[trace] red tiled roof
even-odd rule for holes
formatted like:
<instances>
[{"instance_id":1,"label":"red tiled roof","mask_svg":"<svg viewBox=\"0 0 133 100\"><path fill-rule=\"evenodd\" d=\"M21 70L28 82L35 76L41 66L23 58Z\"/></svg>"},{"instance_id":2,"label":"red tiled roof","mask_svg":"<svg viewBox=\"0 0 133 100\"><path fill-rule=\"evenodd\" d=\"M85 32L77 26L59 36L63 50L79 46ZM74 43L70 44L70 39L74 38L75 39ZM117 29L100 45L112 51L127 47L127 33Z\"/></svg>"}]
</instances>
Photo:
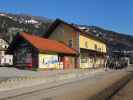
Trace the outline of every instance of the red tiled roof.
<instances>
[{"instance_id":1,"label":"red tiled roof","mask_svg":"<svg viewBox=\"0 0 133 100\"><path fill-rule=\"evenodd\" d=\"M25 39L31 44L39 50L42 51L48 51L60 53L69 54L76 54L77 52L71 48L67 47L66 45L59 42L55 40L46 39L38 36L27 34L29 33L22 32L20 35Z\"/></svg>"}]
</instances>

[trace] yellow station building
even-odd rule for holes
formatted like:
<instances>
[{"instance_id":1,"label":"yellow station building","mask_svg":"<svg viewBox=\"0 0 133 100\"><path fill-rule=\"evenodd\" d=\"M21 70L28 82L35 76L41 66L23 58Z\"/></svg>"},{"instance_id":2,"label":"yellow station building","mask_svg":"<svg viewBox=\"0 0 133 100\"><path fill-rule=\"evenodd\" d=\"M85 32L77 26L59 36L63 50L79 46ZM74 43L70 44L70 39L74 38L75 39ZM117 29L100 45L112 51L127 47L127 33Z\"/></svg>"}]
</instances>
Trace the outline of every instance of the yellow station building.
<instances>
[{"instance_id":1,"label":"yellow station building","mask_svg":"<svg viewBox=\"0 0 133 100\"><path fill-rule=\"evenodd\" d=\"M80 68L89 68L87 67L91 68L103 66L105 61L105 57L107 52L107 48L105 43L101 41L100 41L96 38L92 37L88 35L89 36L85 36L82 34L80 34L79 38L80 54Z\"/></svg>"}]
</instances>

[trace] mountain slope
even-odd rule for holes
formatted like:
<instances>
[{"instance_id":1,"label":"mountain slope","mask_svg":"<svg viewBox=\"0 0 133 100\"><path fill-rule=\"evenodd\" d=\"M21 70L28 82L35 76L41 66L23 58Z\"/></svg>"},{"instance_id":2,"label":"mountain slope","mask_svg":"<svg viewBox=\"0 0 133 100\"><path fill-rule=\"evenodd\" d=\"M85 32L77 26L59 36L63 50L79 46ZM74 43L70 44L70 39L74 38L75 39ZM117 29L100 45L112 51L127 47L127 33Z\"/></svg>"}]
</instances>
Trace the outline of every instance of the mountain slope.
<instances>
[{"instance_id":1,"label":"mountain slope","mask_svg":"<svg viewBox=\"0 0 133 100\"><path fill-rule=\"evenodd\" d=\"M34 16L25 14L16 14L4 13L0 13L0 37L5 37L3 38L9 41L9 44L13 39L14 35L15 37L16 32L20 32L23 31L35 34L40 36L44 34L46 34L45 33L49 26L50 25L52 24L53 20L51 20L47 18L38 16ZM106 40L107 43L110 50L110 51L119 50L133 50L133 36L122 34L108 30L95 26L79 25L72 24L74 25L86 32L88 34L92 34L101 38L105 40Z\"/></svg>"}]
</instances>

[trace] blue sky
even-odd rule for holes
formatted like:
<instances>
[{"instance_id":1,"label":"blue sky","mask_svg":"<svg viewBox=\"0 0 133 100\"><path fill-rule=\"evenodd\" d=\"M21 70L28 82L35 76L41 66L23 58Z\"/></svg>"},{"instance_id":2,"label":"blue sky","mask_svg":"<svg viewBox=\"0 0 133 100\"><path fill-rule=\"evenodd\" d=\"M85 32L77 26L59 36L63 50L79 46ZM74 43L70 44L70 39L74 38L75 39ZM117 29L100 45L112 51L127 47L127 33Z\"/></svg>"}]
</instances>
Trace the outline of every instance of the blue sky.
<instances>
[{"instance_id":1,"label":"blue sky","mask_svg":"<svg viewBox=\"0 0 133 100\"><path fill-rule=\"evenodd\" d=\"M78 24L95 25L98 26L115 31L124 33L128 34L133 35L133 0L0 0L0 11L3 12L18 13L22 13L31 14L37 16L42 16L47 17L53 19L60 18L68 22L70 22Z\"/></svg>"}]
</instances>

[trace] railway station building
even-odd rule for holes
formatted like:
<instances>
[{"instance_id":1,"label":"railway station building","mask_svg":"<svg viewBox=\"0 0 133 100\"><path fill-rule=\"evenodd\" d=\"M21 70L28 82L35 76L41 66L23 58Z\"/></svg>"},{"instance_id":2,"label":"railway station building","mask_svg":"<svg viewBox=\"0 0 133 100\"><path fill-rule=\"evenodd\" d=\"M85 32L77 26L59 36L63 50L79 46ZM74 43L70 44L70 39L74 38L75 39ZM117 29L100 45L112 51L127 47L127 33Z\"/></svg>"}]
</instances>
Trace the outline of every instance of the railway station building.
<instances>
[{"instance_id":1,"label":"railway station building","mask_svg":"<svg viewBox=\"0 0 133 100\"><path fill-rule=\"evenodd\" d=\"M95 36L91 34L89 34L75 26L71 24L65 22L59 19L56 20L50 25L46 33L41 37L22 32L22 33L17 34L13 41L10 45L8 49L10 53L14 55L14 65L20 68L37 69L65 69L84 68L96 68L103 67L105 63L107 52L107 46L106 42L102 39Z\"/></svg>"},{"instance_id":2,"label":"railway station building","mask_svg":"<svg viewBox=\"0 0 133 100\"><path fill-rule=\"evenodd\" d=\"M107 46L106 42L102 39L95 36L90 33L89 34L84 31L73 25L63 21L59 19L57 19L48 29L45 35L43 36L46 38L58 41L68 46L68 47L73 49L78 52L79 55L75 57L76 64L76 68L94 68L103 67L106 59L107 51Z\"/></svg>"}]
</instances>

